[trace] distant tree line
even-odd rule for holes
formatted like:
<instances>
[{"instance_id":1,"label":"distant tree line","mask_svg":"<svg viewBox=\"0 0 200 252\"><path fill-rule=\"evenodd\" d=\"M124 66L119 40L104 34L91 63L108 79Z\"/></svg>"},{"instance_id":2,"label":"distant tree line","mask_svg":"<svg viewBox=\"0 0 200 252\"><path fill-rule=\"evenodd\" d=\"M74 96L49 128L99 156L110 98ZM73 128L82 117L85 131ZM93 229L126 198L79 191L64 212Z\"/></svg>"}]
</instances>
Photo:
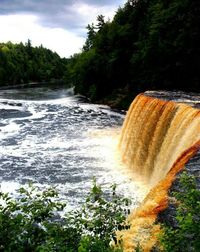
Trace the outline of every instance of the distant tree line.
<instances>
[{"instance_id":1,"label":"distant tree line","mask_svg":"<svg viewBox=\"0 0 200 252\"><path fill-rule=\"evenodd\" d=\"M30 40L28 40L27 43L14 44L10 42L6 43L0 43L0 86L21 84L31 82L40 82L54 80L58 80L62 79L65 73L66 69L66 59L61 59L58 54L53 52L50 50L43 47L42 45L38 47L33 47Z\"/></svg>"},{"instance_id":2,"label":"distant tree line","mask_svg":"<svg viewBox=\"0 0 200 252\"><path fill-rule=\"evenodd\" d=\"M62 59L55 53L41 46L33 48L29 40L25 45L21 44L4 43L0 44L0 85L30 82L31 81L47 81L53 79L64 79L67 86L75 86L75 91L87 96L93 101L99 101L104 102L115 101L117 106L126 108L137 93L153 89L178 90L200 92L200 0L128 0L126 4L117 10L112 22L105 20L103 15L98 15L96 24L89 24L87 27L87 38L80 54L74 54L70 59Z\"/></svg>"},{"instance_id":3,"label":"distant tree line","mask_svg":"<svg viewBox=\"0 0 200 252\"><path fill-rule=\"evenodd\" d=\"M89 97L94 101L103 100L106 96L108 99L119 99L121 105L126 107L133 98L136 93L151 89L181 90L188 91L200 91L200 8L200 0L129 0L123 7L118 9L112 22L106 21L102 15L97 17L97 25L92 24L87 26L88 32L87 39L80 54L76 54L71 58L71 62L68 66L68 81L75 85L76 91Z\"/></svg>"}]
</instances>

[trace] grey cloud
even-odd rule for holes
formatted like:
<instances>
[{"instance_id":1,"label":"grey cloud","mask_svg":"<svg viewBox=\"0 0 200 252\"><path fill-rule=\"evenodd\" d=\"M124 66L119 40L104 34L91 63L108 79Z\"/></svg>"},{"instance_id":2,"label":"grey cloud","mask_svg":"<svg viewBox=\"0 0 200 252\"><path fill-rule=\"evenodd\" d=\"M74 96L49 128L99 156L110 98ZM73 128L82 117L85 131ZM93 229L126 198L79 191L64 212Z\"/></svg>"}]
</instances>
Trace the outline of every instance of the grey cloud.
<instances>
[{"instance_id":1,"label":"grey cloud","mask_svg":"<svg viewBox=\"0 0 200 252\"><path fill-rule=\"evenodd\" d=\"M87 24L85 20L85 17L76 12L75 6L84 3L92 6L99 7L111 6L116 5L116 9L121 3L122 5L123 0L93 0L0 0L0 15L14 14L25 13L37 15L39 18L39 22L43 25L50 27L59 27L70 30L76 30L81 32Z\"/></svg>"}]
</instances>

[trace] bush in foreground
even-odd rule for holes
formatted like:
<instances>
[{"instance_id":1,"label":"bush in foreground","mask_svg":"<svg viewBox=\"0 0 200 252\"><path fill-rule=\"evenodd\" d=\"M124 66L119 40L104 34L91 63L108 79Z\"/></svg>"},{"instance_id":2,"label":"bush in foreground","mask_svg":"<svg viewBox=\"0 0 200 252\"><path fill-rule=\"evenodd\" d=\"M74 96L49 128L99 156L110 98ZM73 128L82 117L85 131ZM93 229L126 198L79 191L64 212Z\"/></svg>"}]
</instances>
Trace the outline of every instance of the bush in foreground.
<instances>
[{"instance_id":1,"label":"bush in foreground","mask_svg":"<svg viewBox=\"0 0 200 252\"><path fill-rule=\"evenodd\" d=\"M172 227L165 225L163 227L163 232L160 238L161 244L164 250L168 252L185 252L193 251L195 252L200 251L200 191L197 186L197 184L194 177L185 172L180 175L180 190L172 194L176 198L178 206L176 212L177 227Z\"/></svg>"},{"instance_id":2,"label":"bush in foreground","mask_svg":"<svg viewBox=\"0 0 200 252\"><path fill-rule=\"evenodd\" d=\"M39 251L80 252L100 252L123 251L119 248L114 248L109 245L111 240L116 240L115 231L119 228L129 228L124 223L128 212L127 208L130 203L128 199L119 197L116 193L116 187L112 185L112 190L108 200L95 180L91 191L81 208L68 212L62 217L57 213L65 210L66 203L61 203L58 199L58 194L56 190L52 188L48 188L41 192L37 187L32 185L27 188L23 188L19 189L20 196L16 198L12 198L7 194L0 192L0 251Z\"/></svg>"},{"instance_id":3,"label":"bush in foreground","mask_svg":"<svg viewBox=\"0 0 200 252\"><path fill-rule=\"evenodd\" d=\"M65 212L66 204L59 201L58 194L54 188L50 188L40 191L38 187L32 186L19 189L20 196L16 198L12 198L7 194L0 192L0 251L11 252L30 252L34 251L47 252L123 252L123 246L111 247L110 244L111 240L116 241L115 231L118 229L129 228L125 220L129 210L130 201L117 195L115 186L112 186L112 190L110 194L106 196L98 185L94 182L91 191L81 208L68 212L64 216L57 213L60 211ZM162 250L172 252L187 251L200 251L200 227L199 223L200 217L200 192L193 177L183 173L180 179L180 191L173 193L178 203L176 220L177 218L177 227L171 227L164 225L162 234L160 240L162 246ZM136 251L142 251L139 245Z\"/></svg>"}]
</instances>

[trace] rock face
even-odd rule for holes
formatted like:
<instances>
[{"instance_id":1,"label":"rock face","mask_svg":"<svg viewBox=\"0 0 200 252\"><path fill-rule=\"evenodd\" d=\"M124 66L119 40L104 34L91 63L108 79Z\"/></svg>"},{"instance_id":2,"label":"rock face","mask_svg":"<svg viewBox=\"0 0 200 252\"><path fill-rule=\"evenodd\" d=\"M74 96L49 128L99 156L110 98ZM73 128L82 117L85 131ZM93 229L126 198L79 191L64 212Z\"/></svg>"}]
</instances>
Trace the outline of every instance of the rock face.
<instances>
[{"instance_id":1,"label":"rock face","mask_svg":"<svg viewBox=\"0 0 200 252\"><path fill-rule=\"evenodd\" d=\"M163 223L169 226L173 227L177 227L177 222L175 218L176 214L176 206L177 204L173 197L173 193L179 191L180 191L180 177L181 173L185 170L190 175L191 175L195 176L197 184L198 189L200 189L200 151L185 165L185 169L184 169L178 174L176 179L173 183L172 186L169 191L169 204L167 208L163 211L159 213L157 218L157 222Z\"/></svg>"},{"instance_id":2,"label":"rock face","mask_svg":"<svg viewBox=\"0 0 200 252\"><path fill-rule=\"evenodd\" d=\"M189 174L194 175L196 178L198 189L200 189L200 150L186 165L186 170L187 170Z\"/></svg>"}]
</instances>

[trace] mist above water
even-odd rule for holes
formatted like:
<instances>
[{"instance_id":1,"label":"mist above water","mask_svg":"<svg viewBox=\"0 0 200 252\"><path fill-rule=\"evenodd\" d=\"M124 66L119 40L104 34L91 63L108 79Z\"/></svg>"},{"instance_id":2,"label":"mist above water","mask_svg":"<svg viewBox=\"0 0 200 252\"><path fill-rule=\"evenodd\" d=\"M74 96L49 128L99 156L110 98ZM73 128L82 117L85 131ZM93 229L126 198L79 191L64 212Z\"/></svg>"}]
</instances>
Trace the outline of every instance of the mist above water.
<instances>
[{"instance_id":1,"label":"mist above water","mask_svg":"<svg viewBox=\"0 0 200 252\"><path fill-rule=\"evenodd\" d=\"M62 197L66 198L71 206L81 203L89 191L94 175L103 187L108 188L111 184L116 183L121 193L130 196L136 200L141 197L139 192L139 188L119 169L120 165L116 148L120 130L124 117L123 113L114 111L106 106L94 105L84 101L78 97L74 96L72 90L62 89L35 88L33 89L9 90L1 91L0 96L0 173L1 187L3 190L12 191L20 186L29 182L37 183L41 187L48 185L57 186L60 192Z\"/></svg>"}]
</instances>

